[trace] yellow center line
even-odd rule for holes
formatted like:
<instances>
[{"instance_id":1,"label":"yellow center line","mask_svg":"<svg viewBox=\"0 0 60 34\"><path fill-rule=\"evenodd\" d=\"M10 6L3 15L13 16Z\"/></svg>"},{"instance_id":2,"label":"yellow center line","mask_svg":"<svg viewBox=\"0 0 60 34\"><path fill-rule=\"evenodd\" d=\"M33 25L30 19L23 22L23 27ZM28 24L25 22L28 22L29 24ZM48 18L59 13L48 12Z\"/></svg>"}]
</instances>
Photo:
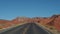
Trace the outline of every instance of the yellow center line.
<instances>
[{"instance_id":1,"label":"yellow center line","mask_svg":"<svg viewBox=\"0 0 60 34\"><path fill-rule=\"evenodd\" d=\"M27 28L25 28L23 33L21 34L25 34L30 26L31 25L27 26Z\"/></svg>"},{"instance_id":2,"label":"yellow center line","mask_svg":"<svg viewBox=\"0 0 60 34\"><path fill-rule=\"evenodd\" d=\"M33 30L34 34L38 34L36 28L35 30L35 26L33 26Z\"/></svg>"}]
</instances>

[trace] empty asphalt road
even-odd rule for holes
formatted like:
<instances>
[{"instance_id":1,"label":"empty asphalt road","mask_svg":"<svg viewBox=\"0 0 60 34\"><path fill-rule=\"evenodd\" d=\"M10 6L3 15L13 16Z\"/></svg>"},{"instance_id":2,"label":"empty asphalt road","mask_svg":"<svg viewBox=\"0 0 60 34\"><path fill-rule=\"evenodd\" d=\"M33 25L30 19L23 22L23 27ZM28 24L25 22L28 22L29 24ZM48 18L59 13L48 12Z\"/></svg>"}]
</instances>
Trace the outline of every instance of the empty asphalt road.
<instances>
[{"instance_id":1,"label":"empty asphalt road","mask_svg":"<svg viewBox=\"0 0 60 34\"><path fill-rule=\"evenodd\" d=\"M26 23L28 24L21 25L17 27L11 29L7 31L0 33L1 34L50 34L52 33L48 32L37 25L38 24L32 23Z\"/></svg>"}]
</instances>

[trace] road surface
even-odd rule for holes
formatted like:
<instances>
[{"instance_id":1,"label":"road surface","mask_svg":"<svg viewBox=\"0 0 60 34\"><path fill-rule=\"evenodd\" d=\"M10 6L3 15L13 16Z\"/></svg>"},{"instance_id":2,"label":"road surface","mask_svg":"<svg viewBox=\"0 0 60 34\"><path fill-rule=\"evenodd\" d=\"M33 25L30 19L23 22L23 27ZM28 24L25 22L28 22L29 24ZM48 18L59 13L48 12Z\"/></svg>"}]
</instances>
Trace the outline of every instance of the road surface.
<instances>
[{"instance_id":1,"label":"road surface","mask_svg":"<svg viewBox=\"0 0 60 34\"><path fill-rule=\"evenodd\" d=\"M30 23L26 24L16 27L4 32L0 33L1 34L51 34L51 33L46 31L37 25L38 24L33 23Z\"/></svg>"}]
</instances>

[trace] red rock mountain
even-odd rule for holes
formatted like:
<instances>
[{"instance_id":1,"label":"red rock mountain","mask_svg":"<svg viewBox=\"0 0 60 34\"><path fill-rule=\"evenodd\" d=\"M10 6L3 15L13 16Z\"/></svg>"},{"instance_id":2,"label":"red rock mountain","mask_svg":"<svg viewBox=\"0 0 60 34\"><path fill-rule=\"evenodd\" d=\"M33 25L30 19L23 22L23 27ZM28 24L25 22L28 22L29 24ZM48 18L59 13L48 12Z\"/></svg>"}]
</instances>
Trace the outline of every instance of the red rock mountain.
<instances>
[{"instance_id":1,"label":"red rock mountain","mask_svg":"<svg viewBox=\"0 0 60 34\"><path fill-rule=\"evenodd\" d=\"M32 18L24 17L18 17L10 21L6 20L0 20L0 29L2 26L1 25L3 24L3 27L6 27L10 26L14 24L27 23L25 22L29 23L32 22L36 22L44 25L48 25L53 26L58 30L60 31L60 15L54 15L51 17L36 17ZM6 26L4 26L4 25L5 25Z\"/></svg>"}]
</instances>

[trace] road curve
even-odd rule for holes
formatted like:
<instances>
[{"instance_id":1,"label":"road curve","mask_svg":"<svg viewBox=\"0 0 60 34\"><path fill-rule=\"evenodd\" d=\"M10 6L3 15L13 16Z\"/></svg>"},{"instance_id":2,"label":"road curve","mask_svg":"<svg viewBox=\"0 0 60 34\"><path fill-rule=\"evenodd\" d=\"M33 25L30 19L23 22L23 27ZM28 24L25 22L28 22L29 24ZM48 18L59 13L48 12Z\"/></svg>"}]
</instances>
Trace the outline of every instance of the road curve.
<instances>
[{"instance_id":1,"label":"road curve","mask_svg":"<svg viewBox=\"0 0 60 34\"><path fill-rule=\"evenodd\" d=\"M29 23L22 25L11 29L7 31L0 33L1 34L51 34L51 33L46 31L34 23Z\"/></svg>"}]
</instances>

